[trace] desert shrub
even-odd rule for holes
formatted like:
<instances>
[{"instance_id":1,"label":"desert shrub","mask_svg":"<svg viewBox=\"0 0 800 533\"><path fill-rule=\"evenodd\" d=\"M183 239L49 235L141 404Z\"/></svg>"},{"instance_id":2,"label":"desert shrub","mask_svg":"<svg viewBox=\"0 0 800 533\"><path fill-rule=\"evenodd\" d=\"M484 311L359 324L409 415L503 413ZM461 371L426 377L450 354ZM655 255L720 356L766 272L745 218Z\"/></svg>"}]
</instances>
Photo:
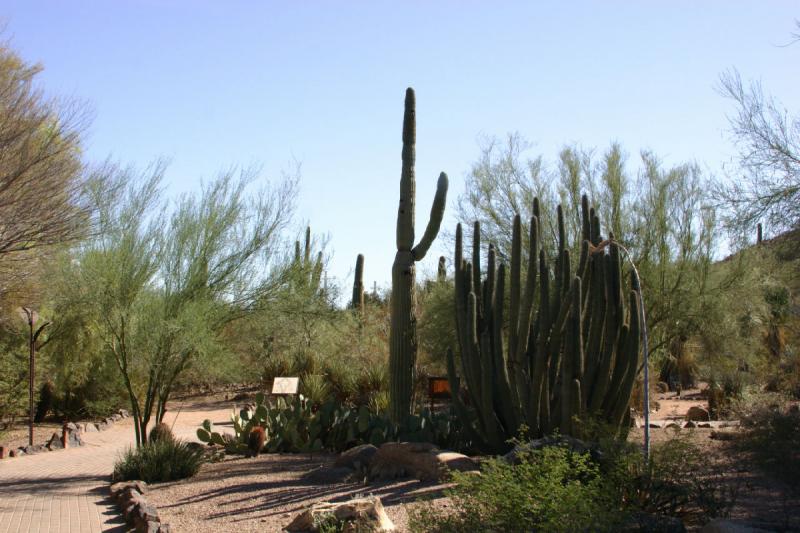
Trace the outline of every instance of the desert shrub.
<instances>
[{"instance_id":1,"label":"desert shrub","mask_svg":"<svg viewBox=\"0 0 800 533\"><path fill-rule=\"evenodd\" d=\"M592 531L612 530L624 518L607 496L599 467L589 459L589 454L576 454L563 447L553 446L530 452L521 456L521 464L513 465L500 458L489 459L483 464L481 477L466 473L453 473L452 480L456 485L445 493L453 500L452 511L441 512L432 506L419 506L409 511L411 531L443 533L475 531Z\"/></svg>"},{"instance_id":2,"label":"desert shrub","mask_svg":"<svg viewBox=\"0 0 800 533\"><path fill-rule=\"evenodd\" d=\"M698 447L684 438L674 438L653 447L649 463L644 462L639 446L612 437L602 426L589 427L595 441L585 443L590 452L579 453L568 448L569 442L553 438L554 445L520 453L520 464L512 465L502 458L492 458L482 463L482 476L454 473L452 479L454 486L445 493L454 501L449 511L433 506L419 506L410 512L412 530L446 533L477 531L597 531L638 530L665 524L675 518L694 524L701 524L713 517L726 516L735 501L737 488L726 485L722 477L708 468L708 463Z\"/></svg>"},{"instance_id":3,"label":"desert shrub","mask_svg":"<svg viewBox=\"0 0 800 533\"><path fill-rule=\"evenodd\" d=\"M780 395L762 395L757 399L752 399L748 411L741 420L745 430L743 438L738 441L740 449L751 453L758 464L768 472L784 482L795 492L800 492L800 410L796 405L792 407Z\"/></svg>"},{"instance_id":4,"label":"desert shrub","mask_svg":"<svg viewBox=\"0 0 800 533\"><path fill-rule=\"evenodd\" d=\"M205 460L202 448L190 444L179 440L162 439L156 442L149 443L134 449L130 448L126 450L115 464L112 476L115 481L140 480L148 482L162 482L182 479L194 476Z\"/></svg>"},{"instance_id":5,"label":"desert shrub","mask_svg":"<svg viewBox=\"0 0 800 533\"><path fill-rule=\"evenodd\" d=\"M700 523L714 517L727 515L735 501L737 487L726 485L720 473L713 471L701 449L690 441L677 435L652 447L649 464L643 461L639 447L629 446L619 449L608 466L607 475L609 491L616 491L616 499L630 515L665 516L678 517L687 522Z\"/></svg>"},{"instance_id":6,"label":"desert shrub","mask_svg":"<svg viewBox=\"0 0 800 533\"><path fill-rule=\"evenodd\" d=\"M149 439L150 443L154 443L163 441L168 440L176 440L169 425L163 422L162 422L155 425L150 431L149 435Z\"/></svg>"}]
</instances>

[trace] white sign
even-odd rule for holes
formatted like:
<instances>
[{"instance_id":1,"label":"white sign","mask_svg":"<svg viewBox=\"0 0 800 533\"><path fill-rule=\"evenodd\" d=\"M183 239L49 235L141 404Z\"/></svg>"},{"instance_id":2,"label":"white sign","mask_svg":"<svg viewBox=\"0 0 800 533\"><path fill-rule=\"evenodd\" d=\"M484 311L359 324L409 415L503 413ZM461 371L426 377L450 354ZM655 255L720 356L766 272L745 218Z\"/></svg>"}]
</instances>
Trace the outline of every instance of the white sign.
<instances>
[{"instance_id":1,"label":"white sign","mask_svg":"<svg viewBox=\"0 0 800 533\"><path fill-rule=\"evenodd\" d=\"M292 395L297 393L299 382L299 377L276 377L274 380L272 390L272 394L287 394Z\"/></svg>"}]
</instances>

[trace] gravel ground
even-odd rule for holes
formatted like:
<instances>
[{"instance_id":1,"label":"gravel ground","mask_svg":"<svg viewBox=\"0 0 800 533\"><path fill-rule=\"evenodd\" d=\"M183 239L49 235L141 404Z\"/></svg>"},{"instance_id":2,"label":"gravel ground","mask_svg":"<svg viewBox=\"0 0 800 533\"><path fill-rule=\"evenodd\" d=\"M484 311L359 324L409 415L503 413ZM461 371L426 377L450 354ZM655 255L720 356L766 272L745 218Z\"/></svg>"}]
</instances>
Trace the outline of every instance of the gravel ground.
<instances>
[{"instance_id":1,"label":"gravel ground","mask_svg":"<svg viewBox=\"0 0 800 533\"><path fill-rule=\"evenodd\" d=\"M317 467L332 464L335 455L263 454L257 458L233 458L220 463L205 465L197 476L188 480L152 485L147 495L148 500L157 507L162 518L176 531L197 533L226 531L249 532L279 532L301 511L317 501L345 501L358 496L374 495L380 497L387 513L400 531L407 531L408 516L406 506L425 496L435 496L435 505L446 505L445 499L439 495L444 486L412 480L364 484L358 482L336 483L320 483L304 479L303 474Z\"/></svg>"}]
</instances>

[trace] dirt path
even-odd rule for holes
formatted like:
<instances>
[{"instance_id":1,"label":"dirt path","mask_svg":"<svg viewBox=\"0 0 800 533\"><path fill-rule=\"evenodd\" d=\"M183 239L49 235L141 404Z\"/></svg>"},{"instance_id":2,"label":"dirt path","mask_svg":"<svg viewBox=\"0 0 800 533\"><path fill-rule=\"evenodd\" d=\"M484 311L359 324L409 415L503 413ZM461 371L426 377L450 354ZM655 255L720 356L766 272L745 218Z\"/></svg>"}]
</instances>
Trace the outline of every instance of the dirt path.
<instances>
[{"instance_id":1,"label":"dirt path","mask_svg":"<svg viewBox=\"0 0 800 533\"><path fill-rule=\"evenodd\" d=\"M108 480L118 453L134 443L133 423L128 419L115 424L109 431L84 434L85 446L60 451L43 453L0 461L0 533L33 532L73 533L77 532L126 531L107 497ZM178 437L194 440L196 428L203 419L209 418L216 423L223 424L228 420L231 407L227 402L193 402L175 406L175 412L168 413L166 419Z\"/></svg>"}]
</instances>

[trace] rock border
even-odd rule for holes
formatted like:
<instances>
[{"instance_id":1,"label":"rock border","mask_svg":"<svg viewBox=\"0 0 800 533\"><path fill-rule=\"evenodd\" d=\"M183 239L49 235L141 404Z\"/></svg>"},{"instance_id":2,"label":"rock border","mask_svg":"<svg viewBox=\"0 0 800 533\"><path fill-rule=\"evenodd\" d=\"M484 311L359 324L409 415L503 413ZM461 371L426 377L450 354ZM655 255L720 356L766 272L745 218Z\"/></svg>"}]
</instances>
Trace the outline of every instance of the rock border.
<instances>
[{"instance_id":1,"label":"rock border","mask_svg":"<svg viewBox=\"0 0 800 533\"><path fill-rule=\"evenodd\" d=\"M69 422L64 424L61 434L54 432L46 443L40 444L23 446L10 450L0 445L0 459L18 457L69 448L83 445L82 434L90 432L104 431L111 428L115 423L130 416L128 410L120 409L115 413L97 423L89 422L81 422L77 423Z\"/></svg>"},{"instance_id":2,"label":"rock border","mask_svg":"<svg viewBox=\"0 0 800 533\"><path fill-rule=\"evenodd\" d=\"M109 488L111 499L117 504L127 524L131 526L136 533L170 533L170 524L162 523L157 508L148 502L144 495L147 491L147 483L139 480L112 483Z\"/></svg>"}]
</instances>

